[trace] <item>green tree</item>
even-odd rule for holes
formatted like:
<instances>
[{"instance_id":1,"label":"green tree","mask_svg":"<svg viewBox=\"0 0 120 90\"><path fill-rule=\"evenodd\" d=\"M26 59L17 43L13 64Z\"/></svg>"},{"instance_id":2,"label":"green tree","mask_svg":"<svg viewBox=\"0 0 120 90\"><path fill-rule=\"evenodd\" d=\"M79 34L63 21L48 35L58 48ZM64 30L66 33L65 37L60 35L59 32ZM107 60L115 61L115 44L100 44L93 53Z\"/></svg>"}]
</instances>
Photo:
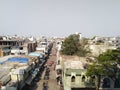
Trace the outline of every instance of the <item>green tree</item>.
<instances>
[{"instance_id":1,"label":"green tree","mask_svg":"<svg viewBox=\"0 0 120 90\"><path fill-rule=\"evenodd\" d=\"M62 51L61 49L62 54L67 55L75 55L76 53L76 51L77 53L79 49L77 48L80 46L79 39L79 35L74 34L72 35L71 35L65 39L62 45Z\"/></svg>"},{"instance_id":2,"label":"green tree","mask_svg":"<svg viewBox=\"0 0 120 90\"><path fill-rule=\"evenodd\" d=\"M63 55L75 55L83 57L87 56L86 55L89 51L86 50L85 45L88 44L88 39L86 38L81 39L83 40L79 40L79 35L75 34L71 34L73 35L68 36L64 41L62 45L62 50L61 51Z\"/></svg>"},{"instance_id":3,"label":"green tree","mask_svg":"<svg viewBox=\"0 0 120 90\"><path fill-rule=\"evenodd\" d=\"M104 76L108 76L109 77L113 80L114 80L118 77L115 76L120 75L120 71L118 67L118 63L120 63L120 50L108 50L108 51L104 53L99 55L97 58L98 61L95 63L89 66L86 74L89 76L90 76L94 75L98 77L98 85L97 86L99 87L100 80L102 75Z\"/></svg>"},{"instance_id":4,"label":"green tree","mask_svg":"<svg viewBox=\"0 0 120 90\"><path fill-rule=\"evenodd\" d=\"M85 57L89 52L90 54L90 49L88 47L88 40L90 39L86 38L82 38L80 41L80 46L77 48L79 49L77 53L78 56Z\"/></svg>"},{"instance_id":5,"label":"green tree","mask_svg":"<svg viewBox=\"0 0 120 90\"><path fill-rule=\"evenodd\" d=\"M88 40L90 39L86 38L83 37L80 42L82 46L84 46L88 44Z\"/></svg>"}]
</instances>

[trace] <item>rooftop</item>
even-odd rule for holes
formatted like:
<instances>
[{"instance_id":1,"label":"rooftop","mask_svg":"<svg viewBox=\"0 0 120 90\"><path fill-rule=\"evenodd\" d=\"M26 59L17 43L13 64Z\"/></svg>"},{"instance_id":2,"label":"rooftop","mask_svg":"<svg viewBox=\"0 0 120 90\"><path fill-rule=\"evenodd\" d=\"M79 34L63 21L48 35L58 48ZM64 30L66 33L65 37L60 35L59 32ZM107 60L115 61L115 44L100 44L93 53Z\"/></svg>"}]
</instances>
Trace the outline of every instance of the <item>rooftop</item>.
<instances>
[{"instance_id":1,"label":"rooftop","mask_svg":"<svg viewBox=\"0 0 120 90\"><path fill-rule=\"evenodd\" d=\"M9 58L15 57L15 55L10 55L8 56L0 57L0 64L1 64L7 60Z\"/></svg>"},{"instance_id":2,"label":"rooftop","mask_svg":"<svg viewBox=\"0 0 120 90\"><path fill-rule=\"evenodd\" d=\"M65 69L69 68L74 69L84 69L83 64L81 61L77 60L67 60L69 61L65 61L64 64Z\"/></svg>"},{"instance_id":3,"label":"rooftop","mask_svg":"<svg viewBox=\"0 0 120 90\"><path fill-rule=\"evenodd\" d=\"M9 55L9 56L1 58L0 59L0 67L6 67L10 68L21 67L28 66L28 62L29 63L31 58L26 56L18 56L20 55L17 56L13 55Z\"/></svg>"},{"instance_id":4,"label":"rooftop","mask_svg":"<svg viewBox=\"0 0 120 90\"><path fill-rule=\"evenodd\" d=\"M61 58L59 59L62 59L64 69L65 68L66 70L66 68L77 69L84 69L87 63L87 59L83 57L73 56L61 55Z\"/></svg>"}]
</instances>

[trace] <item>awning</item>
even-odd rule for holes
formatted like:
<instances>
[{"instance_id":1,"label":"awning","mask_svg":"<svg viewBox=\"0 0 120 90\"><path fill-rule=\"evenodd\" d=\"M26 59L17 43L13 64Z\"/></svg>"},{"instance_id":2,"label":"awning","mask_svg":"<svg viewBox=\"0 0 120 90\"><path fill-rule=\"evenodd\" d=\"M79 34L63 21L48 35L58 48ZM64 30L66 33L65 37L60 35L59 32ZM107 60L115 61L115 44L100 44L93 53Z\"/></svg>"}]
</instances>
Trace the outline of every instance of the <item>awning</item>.
<instances>
[{"instance_id":1,"label":"awning","mask_svg":"<svg viewBox=\"0 0 120 90\"><path fill-rule=\"evenodd\" d=\"M33 52L28 55L30 56L34 56L39 57L40 55L40 53Z\"/></svg>"}]
</instances>

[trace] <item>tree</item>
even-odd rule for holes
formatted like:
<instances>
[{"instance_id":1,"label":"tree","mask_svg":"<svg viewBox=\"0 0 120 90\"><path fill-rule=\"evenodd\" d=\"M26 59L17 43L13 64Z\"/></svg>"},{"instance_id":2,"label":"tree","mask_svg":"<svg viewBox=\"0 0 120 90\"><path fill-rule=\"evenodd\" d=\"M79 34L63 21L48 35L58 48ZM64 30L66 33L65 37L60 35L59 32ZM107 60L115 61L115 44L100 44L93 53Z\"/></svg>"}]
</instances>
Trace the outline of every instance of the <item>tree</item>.
<instances>
[{"instance_id":1,"label":"tree","mask_svg":"<svg viewBox=\"0 0 120 90\"><path fill-rule=\"evenodd\" d=\"M88 38L83 38L80 40L80 44L79 49L77 53L78 56L85 57L89 52L90 54L90 50L88 46Z\"/></svg>"},{"instance_id":2,"label":"tree","mask_svg":"<svg viewBox=\"0 0 120 90\"><path fill-rule=\"evenodd\" d=\"M99 89L99 85L101 77L102 76L107 76L111 78L112 80L116 80L117 77L116 76L120 75L120 71L118 67L118 65L120 62L120 50L108 50L108 51L104 53L99 55L97 58L98 61L95 63L94 63L88 67L87 73L85 73L89 76L90 76L94 75L98 77L98 85L97 85Z\"/></svg>"},{"instance_id":3,"label":"tree","mask_svg":"<svg viewBox=\"0 0 120 90\"><path fill-rule=\"evenodd\" d=\"M79 35L74 34L72 35L71 35L65 39L65 40L62 45L62 51L61 49L62 54L69 55L75 55L78 50L79 44L80 46L79 41Z\"/></svg>"},{"instance_id":4,"label":"tree","mask_svg":"<svg viewBox=\"0 0 120 90\"><path fill-rule=\"evenodd\" d=\"M64 41L62 45L62 50L61 51L63 55L72 55L83 56L84 57L88 52L85 48L85 46L88 42L89 41L85 38L83 38L80 42L79 37L79 35L75 34L71 34L73 35L68 36Z\"/></svg>"}]
</instances>

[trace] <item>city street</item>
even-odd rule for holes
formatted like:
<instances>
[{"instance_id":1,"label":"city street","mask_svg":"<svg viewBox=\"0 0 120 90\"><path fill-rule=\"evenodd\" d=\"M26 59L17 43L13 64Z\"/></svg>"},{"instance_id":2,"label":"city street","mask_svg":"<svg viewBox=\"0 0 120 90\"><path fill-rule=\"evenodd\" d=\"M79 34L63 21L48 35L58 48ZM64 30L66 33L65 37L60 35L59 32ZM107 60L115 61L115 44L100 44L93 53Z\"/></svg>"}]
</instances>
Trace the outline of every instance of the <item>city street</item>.
<instances>
[{"instance_id":1,"label":"city street","mask_svg":"<svg viewBox=\"0 0 120 90\"><path fill-rule=\"evenodd\" d=\"M32 90L60 90L60 86L58 84L57 86L56 76L55 67L54 69L56 62L55 64L56 58L55 45L53 45L53 47L51 51L51 53L48 60L47 61L45 65L47 65L47 66L44 70L42 74L41 79L37 84Z\"/></svg>"}]
</instances>

